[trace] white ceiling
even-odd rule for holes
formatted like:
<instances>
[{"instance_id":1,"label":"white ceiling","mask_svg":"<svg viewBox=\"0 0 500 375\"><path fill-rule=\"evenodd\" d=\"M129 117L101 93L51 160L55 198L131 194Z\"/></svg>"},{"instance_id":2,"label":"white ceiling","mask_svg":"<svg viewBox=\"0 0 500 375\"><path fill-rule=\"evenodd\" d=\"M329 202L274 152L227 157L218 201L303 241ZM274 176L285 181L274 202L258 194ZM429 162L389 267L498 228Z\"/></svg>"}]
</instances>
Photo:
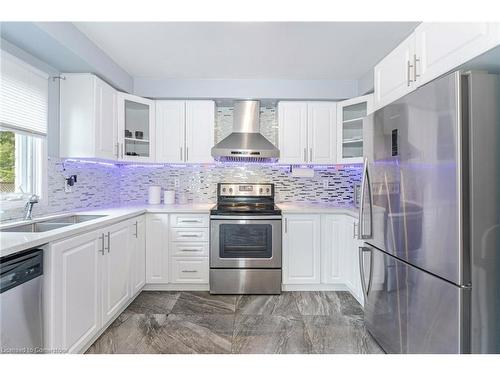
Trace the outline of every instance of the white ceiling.
<instances>
[{"instance_id":1,"label":"white ceiling","mask_svg":"<svg viewBox=\"0 0 500 375\"><path fill-rule=\"evenodd\" d=\"M74 24L119 65L134 77L193 79L358 79L407 36L411 33L418 23L414 22L260 22L110 22L84 22Z\"/></svg>"}]
</instances>

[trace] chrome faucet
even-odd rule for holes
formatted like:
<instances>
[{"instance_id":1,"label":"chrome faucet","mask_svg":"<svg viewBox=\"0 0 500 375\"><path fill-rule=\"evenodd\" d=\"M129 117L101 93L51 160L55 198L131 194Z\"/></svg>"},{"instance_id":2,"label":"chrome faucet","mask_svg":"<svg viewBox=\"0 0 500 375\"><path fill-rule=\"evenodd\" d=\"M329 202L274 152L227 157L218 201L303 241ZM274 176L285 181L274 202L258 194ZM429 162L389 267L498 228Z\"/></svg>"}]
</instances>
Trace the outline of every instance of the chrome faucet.
<instances>
[{"instance_id":1,"label":"chrome faucet","mask_svg":"<svg viewBox=\"0 0 500 375\"><path fill-rule=\"evenodd\" d=\"M32 212L34 204L38 203L39 202L39 198L37 195L33 194L34 195L31 195L25 206L25 215L24 219L27 220L31 220L32 218Z\"/></svg>"}]
</instances>

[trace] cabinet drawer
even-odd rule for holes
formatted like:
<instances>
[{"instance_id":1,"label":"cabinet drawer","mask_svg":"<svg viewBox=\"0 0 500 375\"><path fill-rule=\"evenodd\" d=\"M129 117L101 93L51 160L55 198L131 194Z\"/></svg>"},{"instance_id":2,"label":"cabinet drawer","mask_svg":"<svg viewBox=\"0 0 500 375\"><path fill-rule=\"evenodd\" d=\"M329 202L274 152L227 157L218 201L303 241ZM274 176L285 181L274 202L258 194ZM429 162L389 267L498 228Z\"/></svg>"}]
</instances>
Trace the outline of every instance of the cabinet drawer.
<instances>
[{"instance_id":1,"label":"cabinet drawer","mask_svg":"<svg viewBox=\"0 0 500 375\"><path fill-rule=\"evenodd\" d=\"M172 278L171 283L209 283L209 266L208 257L199 257L195 258L193 257L191 258L172 258L172 274L171 272Z\"/></svg>"},{"instance_id":2,"label":"cabinet drawer","mask_svg":"<svg viewBox=\"0 0 500 375\"><path fill-rule=\"evenodd\" d=\"M197 227L208 227L209 219L209 215L189 214L170 214L170 227L190 227L192 228Z\"/></svg>"},{"instance_id":3,"label":"cabinet drawer","mask_svg":"<svg viewBox=\"0 0 500 375\"><path fill-rule=\"evenodd\" d=\"M170 233L170 241L189 242L205 242L209 240L208 228L171 228Z\"/></svg>"},{"instance_id":4,"label":"cabinet drawer","mask_svg":"<svg viewBox=\"0 0 500 375\"><path fill-rule=\"evenodd\" d=\"M208 257L208 249L209 245L208 242L171 242L171 256L190 257L196 256L199 257Z\"/></svg>"}]
</instances>

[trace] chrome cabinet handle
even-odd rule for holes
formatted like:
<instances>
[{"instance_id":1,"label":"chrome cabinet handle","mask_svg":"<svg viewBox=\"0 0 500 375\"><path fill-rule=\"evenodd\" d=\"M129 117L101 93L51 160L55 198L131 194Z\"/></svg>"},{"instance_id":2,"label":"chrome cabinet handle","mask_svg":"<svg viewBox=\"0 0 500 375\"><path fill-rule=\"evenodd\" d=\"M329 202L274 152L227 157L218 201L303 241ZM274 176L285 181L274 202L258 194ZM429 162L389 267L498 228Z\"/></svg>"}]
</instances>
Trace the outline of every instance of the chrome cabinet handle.
<instances>
[{"instance_id":1,"label":"chrome cabinet handle","mask_svg":"<svg viewBox=\"0 0 500 375\"><path fill-rule=\"evenodd\" d=\"M200 223L203 221L199 220L193 220L186 219L179 221L182 223Z\"/></svg>"},{"instance_id":2,"label":"chrome cabinet handle","mask_svg":"<svg viewBox=\"0 0 500 375\"><path fill-rule=\"evenodd\" d=\"M413 66L414 70L414 82L416 82L417 78L421 76L418 74L417 73L417 62L420 62L420 59L418 59L416 54L414 54L414 62Z\"/></svg>"},{"instance_id":3,"label":"chrome cabinet handle","mask_svg":"<svg viewBox=\"0 0 500 375\"><path fill-rule=\"evenodd\" d=\"M192 238L195 237L201 237L201 235L199 234L182 234L179 236L184 237Z\"/></svg>"},{"instance_id":4,"label":"chrome cabinet handle","mask_svg":"<svg viewBox=\"0 0 500 375\"><path fill-rule=\"evenodd\" d=\"M196 249L181 249L182 252L197 252L200 250Z\"/></svg>"},{"instance_id":5,"label":"chrome cabinet handle","mask_svg":"<svg viewBox=\"0 0 500 375\"><path fill-rule=\"evenodd\" d=\"M101 250L98 251L103 255L104 255L105 248L104 237L105 237L103 233L102 236L99 237L100 240L101 238Z\"/></svg>"},{"instance_id":6,"label":"chrome cabinet handle","mask_svg":"<svg viewBox=\"0 0 500 375\"><path fill-rule=\"evenodd\" d=\"M411 69L413 66L408 59L407 64L407 86L410 86L411 82L413 82L413 80L411 80Z\"/></svg>"},{"instance_id":7,"label":"chrome cabinet handle","mask_svg":"<svg viewBox=\"0 0 500 375\"><path fill-rule=\"evenodd\" d=\"M180 159L182 162L183 158L183 149L181 145L180 150Z\"/></svg>"},{"instance_id":8,"label":"chrome cabinet handle","mask_svg":"<svg viewBox=\"0 0 500 375\"><path fill-rule=\"evenodd\" d=\"M135 237L138 238L138 222L136 221L134 225L135 225Z\"/></svg>"},{"instance_id":9,"label":"chrome cabinet handle","mask_svg":"<svg viewBox=\"0 0 500 375\"><path fill-rule=\"evenodd\" d=\"M123 143L120 143L121 155L121 159L123 159L124 151L124 147Z\"/></svg>"},{"instance_id":10,"label":"chrome cabinet handle","mask_svg":"<svg viewBox=\"0 0 500 375\"><path fill-rule=\"evenodd\" d=\"M116 148L116 157L119 158L119 142L116 142L115 146Z\"/></svg>"},{"instance_id":11,"label":"chrome cabinet handle","mask_svg":"<svg viewBox=\"0 0 500 375\"><path fill-rule=\"evenodd\" d=\"M186 147L186 156L185 161L187 162L189 159L189 152L188 154L189 150L187 146Z\"/></svg>"},{"instance_id":12,"label":"chrome cabinet handle","mask_svg":"<svg viewBox=\"0 0 500 375\"><path fill-rule=\"evenodd\" d=\"M182 270L183 273L197 273L197 271L195 270Z\"/></svg>"},{"instance_id":13,"label":"chrome cabinet handle","mask_svg":"<svg viewBox=\"0 0 500 375\"><path fill-rule=\"evenodd\" d=\"M311 148L310 148L310 153L309 162L312 162L313 158L313 155L312 157L313 153L313 149Z\"/></svg>"},{"instance_id":14,"label":"chrome cabinet handle","mask_svg":"<svg viewBox=\"0 0 500 375\"><path fill-rule=\"evenodd\" d=\"M108 244L107 248L108 254L110 251L110 232L108 232L107 235L108 240Z\"/></svg>"},{"instance_id":15,"label":"chrome cabinet handle","mask_svg":"<svg viewBox=\"0 0 500 375\"><path fill-rule=\"evenodd\" d=\"M285 233L289 232L288 231L288 222L287 218L284 219L285 223Z\"/></svg>"}]
</instances>

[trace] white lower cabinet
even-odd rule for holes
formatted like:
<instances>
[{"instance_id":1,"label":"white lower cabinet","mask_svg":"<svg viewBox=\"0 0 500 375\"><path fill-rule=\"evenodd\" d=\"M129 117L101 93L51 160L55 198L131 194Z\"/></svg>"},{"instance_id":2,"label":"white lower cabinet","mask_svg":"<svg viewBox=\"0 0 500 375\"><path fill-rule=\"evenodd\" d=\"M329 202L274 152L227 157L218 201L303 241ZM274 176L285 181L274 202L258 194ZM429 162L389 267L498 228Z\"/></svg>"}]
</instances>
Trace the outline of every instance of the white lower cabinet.
<instances>
[{"instance_id":1,"label":"white lower cabinet","mask_svg":"<svg viewBox=\"0 0 500 375\"><path fill-rule=\"evenodd\" d=\"M102 276L103 280L102 310L104 323L110 320L129 299L130 264L129 227L129 222L121 222L108 228L105 237L106 248L102 258L103 260Z\"/></svg>"},{"instance_id":2,"label":"white lower cabinet","mask_svg":"<svg viewBox=\"0 0 500 375\"><path fill-rule=\"evenodd\" d=\"M282 266L283 284L315 284L320 283L321 279L320 270L320 223L321 219L320 215L292 214L283 215L284 224L283 239L283 257Z\"/></svg>"},{"instance_id":3,"label":"white lower cabinet","mask_svg":"<svg viewBox=\"0 0 500 375\"><path fill-rule=\"evenodd\" d=\"M209 266L208 257L188 257L184 258L176 257L172 257L172 275L171 279L172 283L182 283L195 284L206 283L208 282Z\"/></svg>"},{"instance_id":4,"label":"white lower cabinet","mask_svg":"<svg viewBox=\"0 0 500 375\"><path fill-rule=\"evenodd\" d=\"M282 217L284 221L283 242L283 285L285 290L348 290L363 306L363 297L359 267L359 247L363 241L357 240L357 219L344 214L286 214Z\"/></svg>"},{"instance_id":5,"label":"white lower cabinet","mask_svg":"<svg viewBox=\"0 0 500 375\"><path fill-rule=\"evenodd\" d=\"M100 232L91 232L55 243L50 246L50 267L52 278L48 291L49 313L48 334L46 346L53 349L64 350L72 353L80 351L85 345L99 330L101 326L101 285L100 264L102 260L102 242L99 238Z\"/></svg>"},{"instance_id":6,"label":"white lower cabinet","mask_svg":"<svg viewBox=\"0 0 500 375\"><path fill-rule=\"evenodd\" d=\"M132 219L50 244L47 266L46 289L46 310L48 317L46 324L46 347L73 353L81 352L88 346L93 338L126 306L132 296L130 284L132 280L131 264L133 243L130 238Z\"/></svg>"},{"instance_id":7,"label":"white lower cabinet","mask_svg":"<svg viewBox=\"0 0 500 375\"><path fill-rule=\"evenodd\" d=\"M169 242L168 240L169 226L168 222L169 218L169 214L157 213L148 213L146 216L146 283L168 283L169 270L168 263L169 253L168 248Z\"/></svg>"}]
</instances>

